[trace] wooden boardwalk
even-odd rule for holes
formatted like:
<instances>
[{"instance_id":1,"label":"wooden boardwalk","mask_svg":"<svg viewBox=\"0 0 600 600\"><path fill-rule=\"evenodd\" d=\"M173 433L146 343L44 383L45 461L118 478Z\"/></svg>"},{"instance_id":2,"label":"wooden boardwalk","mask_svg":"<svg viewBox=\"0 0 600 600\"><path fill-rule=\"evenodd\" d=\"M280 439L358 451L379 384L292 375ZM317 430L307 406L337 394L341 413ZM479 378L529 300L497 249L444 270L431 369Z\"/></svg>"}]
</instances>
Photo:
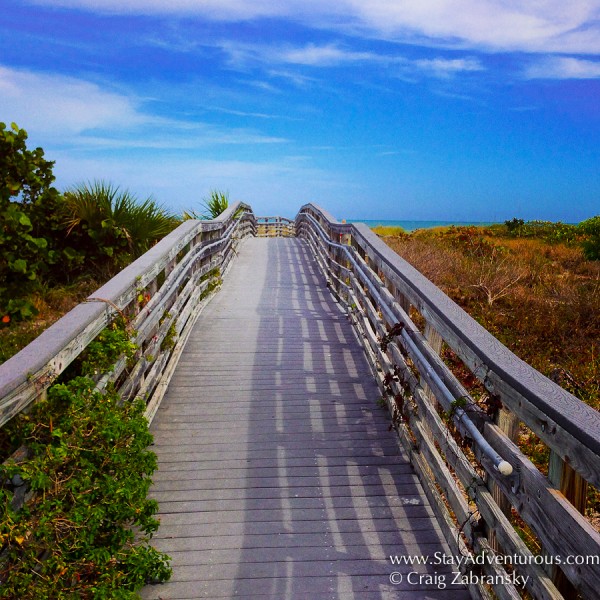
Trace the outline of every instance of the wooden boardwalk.
<instances>
[{"instance_id":1,"label":"wooden boardwalk","mask_svg":"<svg viewBox=\"0 0 600 600\"><path fill-rule=\"evenodd\" d=\"M420 556L448 552L418 480L389 427L388 414L376 403L380 395L350 323L334 302L306 247L296 238L252 238L243 243L222 288L203 313L193 331L152 426L159 463L151 495L159 501L161 526L152 543L172 556L173 579L167 584L146 587L141 594L144 599L222 598L307 599L470 598L465 589L450 585L444 590L432 583L407 583L408 571L449 576L450 566L392 567L388 555ZM404 575L401 585L392 585L388 579L394 570Z\"/></svg>"}]
</instances>

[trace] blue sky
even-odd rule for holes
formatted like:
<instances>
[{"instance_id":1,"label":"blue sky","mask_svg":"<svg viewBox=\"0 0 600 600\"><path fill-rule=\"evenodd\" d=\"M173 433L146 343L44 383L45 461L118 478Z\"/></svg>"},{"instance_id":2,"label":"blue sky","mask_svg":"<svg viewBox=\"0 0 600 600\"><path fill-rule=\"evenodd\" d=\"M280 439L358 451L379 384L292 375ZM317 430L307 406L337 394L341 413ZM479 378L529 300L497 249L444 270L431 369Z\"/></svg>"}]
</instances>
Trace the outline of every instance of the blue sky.
<instances>
[{"instance_id":1,"label":"blue sky","mask_svg":"<svg viewBox=\"0 0 600 600\"><path fill-rule=\"evenodd\" d=\"M232 200L248 201L259 215L294 215L301 204L315 201L339 218L391 219L502 220L515 217L576 222L600 213L600 2L596 0L537 0L533 2L498 0L289 0L45 0L27 1L4 0L0 18L0 120L26 128L30 145L41 145L54 164L58 188L96 179L110 180L142 197L150 195L173 210L197 208L212 188L228 191Z\"/></svg>"}]
</instances>

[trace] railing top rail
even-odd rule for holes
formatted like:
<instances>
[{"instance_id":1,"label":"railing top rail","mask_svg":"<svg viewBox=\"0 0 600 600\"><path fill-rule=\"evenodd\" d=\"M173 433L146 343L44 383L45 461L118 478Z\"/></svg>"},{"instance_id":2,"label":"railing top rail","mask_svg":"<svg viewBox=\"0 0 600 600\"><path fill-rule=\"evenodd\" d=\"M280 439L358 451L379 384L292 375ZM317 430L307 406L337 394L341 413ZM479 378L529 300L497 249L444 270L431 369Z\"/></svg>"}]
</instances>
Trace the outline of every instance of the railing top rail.
<instances>
[{"instance_id":1,"label":"railing top rail","mask_svg":"<svg viewBox=\"0 0 600 600\"><path fill-rule=\"evenodd\" d=\"M201 232L218 230L224 227L234 216L240 208L251 210L245 203L236 202L215 219L203 221L193 220L185 221L144 254L129 265L91 295L43 332L23 349L0 366L0 399L2 399L28 380L30 376L40 370L83 331L106 311L107 303L102 300L118 305L136 284L143 287L183 248Z\"/></svg>"},{"instance_id":2,"label":"railing top rail","mask_svg":"<svg viewBox=\"0 0 600 600\"><path fill-rule=\"evenodd\" d=\"M477 359L480 378L485 380L493 373L506 385L525 398L595 454L600 456L600 413L571 394L519 358L476 321L422 274L390 248L364 223L356 223L347 225L341 224L326 211L313 204L306 204L299 212L312 212L319 216L335 231L341 233L351 231L362 247L375 257L402 282L409 299L446 340L452 339L467 348Z\"/></svg>"},{"instance_id":3,"label":"railing top rail","mask_svg":"<svg viewBox=\"0 0 600 600\"><path fill-rule=\"evenodd\" d=\"M290 224L294 223L294 219L278 216L256 216L256 221L260 224L268 224L271 220L274 224L281 223L286 223Z\"/></svg>"},{"instance_id":4,"label":"railing top rail","mask_svg":"<svg viewBox=\"0 0 600 600\"><path fill-rule=\"evenodd\" d=\"M319 206L312 203L307 203L301 207L298 213L298 217L304 211L311 209L322 216L330 225L344 225L337 220L333 215Z\"/></svg>"}]
</instances>

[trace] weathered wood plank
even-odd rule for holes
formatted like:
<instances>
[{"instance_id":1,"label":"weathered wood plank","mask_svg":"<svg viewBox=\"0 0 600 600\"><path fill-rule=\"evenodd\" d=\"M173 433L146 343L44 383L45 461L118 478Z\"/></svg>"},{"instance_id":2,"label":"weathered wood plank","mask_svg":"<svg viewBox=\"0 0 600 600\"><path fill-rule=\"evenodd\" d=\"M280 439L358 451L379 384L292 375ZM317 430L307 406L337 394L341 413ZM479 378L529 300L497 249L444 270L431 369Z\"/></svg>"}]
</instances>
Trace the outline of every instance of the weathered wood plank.
<instances>
[{"instance_id":1,"label":"weathered wood plank","mask_svg":"<svg viewBox=\"0 0 600 600\"><path fill-rule=\"evenodd\" d=\"M173 564L189 566L196 564L237 564L242 562L247 564L264 563L273 563L281 560L282 553L280 548L260 547L260 552L252 552L256 547L248 548L225 548L201 550L186 552L172 552ZM324 560L328 561L339 560L388 560L389 553L397 553L398 548L392 544L385 546L378 544L369 545L363 544L352 546L345 545L343 550L337 549L333 546L322 549L316 542L313 546L301 545L295 546L290 544L291 553L301 548L302 558L307 561L313 561ZM423 553L433 555L437 549L437 544L415 544L403 548L403 552L411 552L416 555Z\"/></svg>"},{"instance_id":2,"label":"weathered wood plank","mask_svg":"<svg viewBox=\"0 0 600 600\"><path fill-rule=\"evenodd\" d=\"M217 536L267 534L276 536L282 533L287 533L292 531L296 533L315 533L324 532L332 534L357 533L369 531L374 532L388 532L406 533L412 536L418 536L420 530L430 530L433 521L431 517L413 518L410 523L406 521L395 521L387 518L377 519L364 519L342 520L338 522L333 519L325 521L272 521L254 523L249 521L241 523L216 523L176 525L166 525L161 527L154 537L158 539L163 539L177 537L203 536L210 537Z\"/></svg>"},{"instance_id":3,"label":"weathered wood plank","mask_svg":"<svg viewBox=\"0 0 600 600\"><path fill-rule=\"evenodd\" d=\"M270 548L287 550L300 547L320 547L325 549L335 542L331 533L322 531L317 533L309 533L287 532L274 536L267 534L247 534L240 536L232 535L221 538L193 537L194 536L169 539L154 539L153 545L163 551L170 547L172 552L196 552L205 550L234 549L263 549ZM345 548L358 547L366 548L365 555L370 556L374 553L400 554L418 546L424 554L431 556L435 554L435 548L439 548L439 532L430 529L417 532L419 537L412 540L407 539L402 543L398 544L398 533L393 531L383 531L379 532L367 531L356 533L350 532L344 533L343 544Z\"/></svg>"},{"instance_id":4,"label":"weathered wood plank","mask_svg":"<svg viewBox=\"0 0 600 600\"><path fill-rule=\"evenodd\" d=\"M403 599L412 600L431 600L433 592L436 600L465 600L470 597L467 592L454 589L448 590L439 590L434 586L399 584L390 589L380 590L382 577L352 577L352 573L345 573L338 576L320 577L298 577L291 586L290 579L285 570L269 578L259 579L220 580L211 582L187 581L169 583L156 589L147 589L141 594L144 600L160 600L164 598L171 600L238 598L263 600L267 598L293 600L340 600L398 600L400 593Z\"/></svg>"},{"instance_id":5,"label":"weathered wood plank","mask_svg":"<svg viewBox=\"0 0 600 600\"><path fill-rule=\"evenodd\" d=\"M362 497L344 496L335 497L334 503L336 508L357 508L355 509L402 506L423 506L426 502L420 494L416 493L414 495L394 496L366 496ZM234 499L227 500L191 502L161 502L161 514L188 512L239 511L239 502ZM326 507L326 501L323 497L313 498L302 498L291 495L286 498L286 502L289 508L298 510L319 509ZM281 498L268 498L254 499L246 498L245 503L246 510L278 510L281 505Z\"/></svg>"}]
</instances>

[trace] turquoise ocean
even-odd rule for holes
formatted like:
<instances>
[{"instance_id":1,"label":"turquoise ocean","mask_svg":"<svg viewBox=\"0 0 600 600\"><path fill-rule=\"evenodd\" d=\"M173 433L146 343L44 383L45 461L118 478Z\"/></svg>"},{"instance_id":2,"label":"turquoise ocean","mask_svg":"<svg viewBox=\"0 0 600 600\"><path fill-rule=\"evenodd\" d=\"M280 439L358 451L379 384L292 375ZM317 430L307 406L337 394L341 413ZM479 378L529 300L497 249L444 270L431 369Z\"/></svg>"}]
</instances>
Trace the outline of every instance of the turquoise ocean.
<instances>
[{"instance_id":1,"label":"turquoise ocean","mask_svg":"<svg viewBox=\"0 0 600 600\"><path fill-rule=\"evenodd\" d=\"M470 225L481 226L485 226L495 224L492 222L481 222L459 221L427 221L395 220L360 220L349 220L353 223L361 222L372 228L379 226L383 226L402 227L406 232L411 232L417 229L422 229L447 226L466 226Z\"/></svg>"}]
</instances>

